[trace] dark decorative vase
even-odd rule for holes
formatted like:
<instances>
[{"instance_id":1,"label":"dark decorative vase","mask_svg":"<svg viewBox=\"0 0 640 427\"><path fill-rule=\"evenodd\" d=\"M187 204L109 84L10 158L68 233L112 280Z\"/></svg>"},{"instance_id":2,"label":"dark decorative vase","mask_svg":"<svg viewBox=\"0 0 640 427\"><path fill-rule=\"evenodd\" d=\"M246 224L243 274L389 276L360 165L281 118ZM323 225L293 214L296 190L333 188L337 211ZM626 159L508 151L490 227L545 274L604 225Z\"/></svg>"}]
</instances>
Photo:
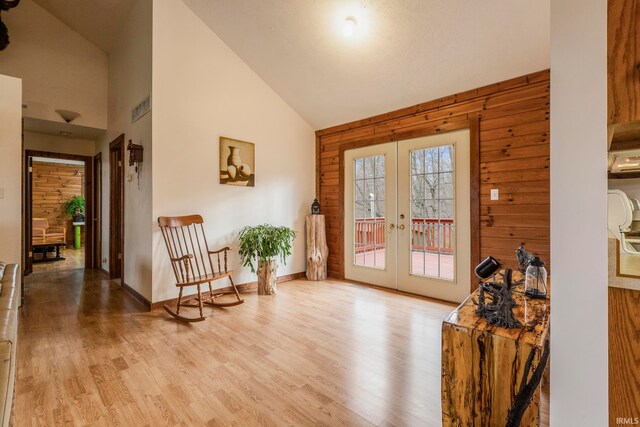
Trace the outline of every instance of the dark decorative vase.
<instances>
[{"instance_id":1,"label":"dark decorative vase","mask_svg":"<svg viewBox=\"0 0 640 427\"><path fill-rule=\"evenodd\" d=\"M78 223L85 222L85 216L83 215L75 215L73 218L73 222Z\"/></svg>"}]
</instances>

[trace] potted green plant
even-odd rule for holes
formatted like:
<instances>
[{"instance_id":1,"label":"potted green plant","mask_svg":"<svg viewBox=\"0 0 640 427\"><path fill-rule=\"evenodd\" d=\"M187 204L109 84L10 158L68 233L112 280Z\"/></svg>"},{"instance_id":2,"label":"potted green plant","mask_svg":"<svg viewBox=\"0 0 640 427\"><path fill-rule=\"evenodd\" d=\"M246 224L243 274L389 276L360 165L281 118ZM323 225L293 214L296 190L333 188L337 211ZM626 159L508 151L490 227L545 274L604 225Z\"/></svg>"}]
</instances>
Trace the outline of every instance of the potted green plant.
<instances>
[{"instance_id":1,"label":"potted green plant","mask_svg":"<svg viewBox=\"0 0 640 427\"><path fill-rule=\"evenodd\" d=\"M239 232L240 248L239 252L243 266L249 266L252 272L257 272L258 278L258 295L270 295L276 293L276 274L277 266L276 259L279 257L283 264L286 264L286 258L291 255L292 245L297 233L292 229L284 226L278 227L267 224L255 226L246 226Z\"/></svg>"},{"instance_id":2,"label":"potted green plant","mask_svg":"<svg viewBox=\"0 0 640 427\"><path fill-rule=\"evenodd\" d=\"M75 222L85 222L85 197L82 195L76 195L67 200L63 205L63 209L68 217L69 217Z\"/></svg>"}]
</instances>

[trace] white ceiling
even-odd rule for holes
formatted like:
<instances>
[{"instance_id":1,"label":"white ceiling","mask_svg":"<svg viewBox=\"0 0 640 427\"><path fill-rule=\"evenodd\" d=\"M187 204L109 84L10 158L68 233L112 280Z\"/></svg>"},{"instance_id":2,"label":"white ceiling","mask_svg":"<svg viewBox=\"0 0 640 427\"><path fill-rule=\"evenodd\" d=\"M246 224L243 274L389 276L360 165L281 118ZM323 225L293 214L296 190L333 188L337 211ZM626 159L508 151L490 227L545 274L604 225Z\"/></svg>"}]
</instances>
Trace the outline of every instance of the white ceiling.
<instances>
[{"instance_id":1,"label":"white ceiling","mask_svg":"<svg viewBox=\"0 0 640 427\"><path fill-rule=\"evenodd\" d=\"M383 113L521 75L549 67L550 0L232 0L183 0L206 24L315 129L319 129ZM131 0L34 0L41 6L108 53L120 24L131 8ZM354 16L358 22L356 35L348 40L342 34L342 25L347 16Z\"/></svg>"},{"instance_id":2,"label":"white ceiling","mask_svg":"<svg viewBox=\"0 0 640 427\"><path fill-rule=\"evenodd\" d=\"M39 119L25 116L24 119L24 131L41 133L59 136L63 135L68 138L73 139L98 140L105 134L105 130L68 123L56 121Z\"/></svg>"},{"instance_id":3,"label":"white ceiling","mask_svg":"<svg viewBox=\"0 0 640 427\"><path fill-rule=\"evenodd\" d=\"M182 0L233 50L314 128L319 129L375 115L547 68L549 63L550 0L359 0L258 0ZM355 15L358 24L356 36L346 40L341 31L344 18Z\"/></svg>"},{"instance_id":4,"label":"white ceiling","mask_svg":"<svg viewBox=\"0 0 640 427\"><path fill-rule=\"evenodd\" d=\"M106 52L111 48L121 24L131 9L134 2L130 0L33 0L39 5L71 28Z\"/></svg>"}]
</instances>

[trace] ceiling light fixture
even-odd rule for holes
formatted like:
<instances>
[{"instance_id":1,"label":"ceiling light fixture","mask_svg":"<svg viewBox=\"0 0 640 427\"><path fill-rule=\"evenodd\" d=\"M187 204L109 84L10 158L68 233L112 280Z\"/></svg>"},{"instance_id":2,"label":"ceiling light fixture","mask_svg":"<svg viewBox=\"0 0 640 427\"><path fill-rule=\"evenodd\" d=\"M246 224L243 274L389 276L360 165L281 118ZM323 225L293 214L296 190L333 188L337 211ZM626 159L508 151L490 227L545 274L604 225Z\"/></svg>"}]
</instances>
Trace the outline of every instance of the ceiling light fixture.
<instances>
[{"instance_id":1,"label":"ceiling light fixture","mask_svg":"<svg viewBox=\"0 0 640 427\"><path fill-rule=\"evenodd\" d=\"M59 114L65 121L65 122L69 123L75 119L80 116L80 113L74 112L75 111L63 110L59 109L54 111Z\"/></svg>"},{"instance_id":2,"label":"ceiling light fixture","mask_svg":"<svg viewBox=\"0 0 640 427\"><path fill-rule=\"evenodd\" d=\"M357 22L355 17L351 16L350 16L345 19L343 26L343 35L348 38L353 36L355 34L357 27Z\"/></svg>"}]
</instances>

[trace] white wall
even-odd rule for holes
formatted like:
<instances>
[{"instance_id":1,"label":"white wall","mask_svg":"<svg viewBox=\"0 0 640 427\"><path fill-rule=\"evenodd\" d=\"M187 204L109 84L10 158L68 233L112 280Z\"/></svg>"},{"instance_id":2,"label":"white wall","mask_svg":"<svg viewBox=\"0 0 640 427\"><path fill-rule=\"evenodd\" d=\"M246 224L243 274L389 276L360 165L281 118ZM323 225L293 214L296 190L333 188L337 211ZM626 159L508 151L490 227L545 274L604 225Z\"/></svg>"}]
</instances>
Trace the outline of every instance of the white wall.
<instances>
[{"instance_id":1,"label":"white wall","mask_svg":"<svg viewBox=\"0 0 640 427\"><path fill-rule=\"evenodd\" d=\"M21 117L22 83L20 79L0 75L0 261L12 263L21 263L21 210L22 200L20 183L22 179Z\"/></svg>"},{"instance_id":2,"label":"white wall","mask_svg":"<svg viewBox=\"0 0 640 427\"><path fill-rule=\"evenodd\" d=\"M151 93L151 78L152 0L137 0L121 29L109 56L108 124L106 136L98 145L98 150L102 152L103 170L103 249L103 268L108 271L109 261L109 197L110 191L109 178L109 143L121 134L125 134L125 145L131 139L134 143L144 145L144 160L142 164L139 184L133 167L128 167L128 157L124 161L125 175L132 174L132 180L125 182L125 265L124 282L151 301L151 229L152 217L151 204L152 190L151 171L152 161L151 132L152 112L131 124L131 109Z\"/></svg>"},{"instance_id":3,"label":"white wall","mask_svg":"<svg viewBox=\"0 0 640 427\"><path fill-rule=\"evenodd\" d=\"M50 14L32 0L22 0L18 7L2 14L2 19L9 28L10 44L2 53L0 64L0 73L21 78L23 82L23 102L29 106L24 115L47 120L63 121L54 110L59 109L76 111L82 115L72 123L85 126L104 129L107 123L107 54Z\"/></svg>"},{"instance_id":4,"label":"white wall","mask_svg":"<svg viewBox=\"0 0 640 427\"><path fill-rule=\"evenodd\" d=\"M91 140L66 138L62 136L53 135L34 132L28 132L24 131L24 148L30 150L45 151L58 153L71 154L86 156L93 156L96 152L96 141Z\"/></svg>"},{"instance_id":5,"label":"white wall","mask_svg":"<svg viewBox=\"0 0 640 427\"><path fill-rule=\"evenodd\" d=\"M314 198L315 166L315 138L313 129L212 32L183 2L172 0L155 0L153 10L153 148L153 217L198 213L203 215L210 246L231 245L237 249L236 233L242 226L264 223L290 226L301 233L295 243L294 252L286 266L277 271L281 275L305 271L304 237L304 219ZM254 142L256 152L256 188L245 188L219 184L219 136ZM177 297L175 282L159 229L154 225L153 254L153 302ZM249 270L240 268L236 251L231 257L232 267L239 272L234 277L237 284L256 280Z\"/></svg>"},{"instance_id":6,"label":"white wall","mask_svg":"<svg viewBox=\"0 0 640 427\"><path fill-rule=\"evenodd\" d=\"M607 69L606 43L607 0L558 0L551 3L551 252L553 267L553 307L551 313L551 403L550 414L552 426L606 426L608 422L607 345L607 220L606 203L607 181Z\"/></svg>"}]
</instances>

